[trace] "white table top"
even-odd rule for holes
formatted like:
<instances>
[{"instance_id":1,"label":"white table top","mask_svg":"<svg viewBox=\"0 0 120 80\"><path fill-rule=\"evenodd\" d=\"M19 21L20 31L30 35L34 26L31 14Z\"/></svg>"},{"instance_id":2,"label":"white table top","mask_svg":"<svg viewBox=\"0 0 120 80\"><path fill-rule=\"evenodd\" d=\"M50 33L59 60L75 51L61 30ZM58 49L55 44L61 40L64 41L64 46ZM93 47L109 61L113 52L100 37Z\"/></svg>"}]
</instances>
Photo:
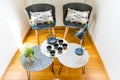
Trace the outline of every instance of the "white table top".
<instances>
[{"instance_id":1,"label":"white table top","mask_svg":"<svg viewBox=\"0 0 120 80\"><path fill-rule=\"evenodd\" d=\"M69 48L69 45L67 41L61 38L56 37L58 38L56 39L62 39L63 41L63 43L67 43L68 44L67 49L63 49L62 52L63 53L59 53L57 49L54 49L54 46L50 44L47 43L47 40L43 41L43 43L41 45L40 49L43 54L49 57L51 57L50 52L51 51L48 51L46 47L49 45L53 46L52 47L52 50L55 50L55 56L53 57L57 57L61 56L67 52ZM62 47L62 45L58 45L61 47ZM57 43L58 43L58 42L57 41Z\"/></svg>"},{"instance_id":2,"label":"white table top","mask_svg":"<svg viewBox=\"0 0 120 80\"><path fill-rule=\"evenodd\" d=\"M28 62L28 59L24 56L22 54L21 59L21 63L24 68L29 71L34 71L32 72L37 71L39 71L44 69L48 67L52 64L53 60L53 58L49 57L46 56L42 54L40 50L40 46L35 46L33 47L32 47L34 51L34 57L35 55L34 62L32 64L28 64L27 60Z\"/></svg>"},{"instance_id":3,"label":"white table top","mask_svg":"<svg viewBox=\"0 0 120 80\"><path fill-rule=\"evenodd\" d=\"M61 63L67 67L72 68L77 68L82 67L86 65L89 59L89 56L87 50L84 49L84 51L83 55L77 55L75 54L75 50L76 48L80 48L81 46L79 44L71 43L69 45L69 49L67 53L59 57L58 58L58 59L60 62Z\"/></svg>"}]
</instances>

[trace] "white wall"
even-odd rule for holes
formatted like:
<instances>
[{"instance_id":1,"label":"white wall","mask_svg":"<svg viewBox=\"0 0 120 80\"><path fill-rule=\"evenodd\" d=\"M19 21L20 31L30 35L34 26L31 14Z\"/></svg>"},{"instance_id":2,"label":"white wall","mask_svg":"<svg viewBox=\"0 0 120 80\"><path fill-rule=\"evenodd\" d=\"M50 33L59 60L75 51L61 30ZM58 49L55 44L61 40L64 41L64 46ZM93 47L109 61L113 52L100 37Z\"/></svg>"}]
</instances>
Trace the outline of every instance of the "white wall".
<instances>
[{"instance_id":1,"label":"white wall","mask_svg":"<svg viewBox=\"0 0 120 80\"><path fill-rule=\"evenodd\" d=\"M13 16L9 16L10 18L13 18L13 17L18 20L16 21L17 23L16 23L16 26L18 26L18 28L20 32L20 38L23 39L25 37L25 35L29 29L30 27L29 27L28 21L26 16L24 10L26 6L29 4L27 0L20 0L20 1L17 1L17 0L12 0L10 1L9 6L11 4L11 8L10 9L13 9L12 13L11 13ZM13 22L16 20L12 19L13 20ZM12 31L15 32L15 30ZM17 37L17 36L14 36ZM20 3L18 4L18 3ZM12 25L10 24L12 26ZM16 15L16 16L15 15ZM14 16L15 16L15 17ZM14 23L13 23L14 24ZM16 29L17 30L17 29Z\"/></svg>"},{"instance_id":2,"label":"white wall","mask_svg":"<svg viewBox=\"0 0 120 80\"><path fill-rule=\"evenodd\" d=\"M24 8L27 2L26 2L23 0L1 0L0 3L0 11L1 9L0 16L0 39L1 37L0 42L0 77L2 76L7 67L11 60L14 55L14 54L18 47L20 47L22 44L22 40L26 34L29 29L25 14L24 13Z\"/></svg>"},{"instance_id":3,"label":"white wall","mask_svg":"<svg viewBox=\"0 0 120 80\"><path fill-rule=\"evenodd\" d=\"M1 18L1 15L0 18L1 19L0 24L1 25L0 28L0 39L1 37L0 42L0 77L1 77L7 67L10 62L10 61L12 58L14 54L12 53L16 53L15 52L17 48L15 41L9 27L8 26L10 25L6 24L6 23L4 18Z\"/></svg>"},{"instance_id":4,"label":"white wall","mask_svg":"<svg viewBox=\"0 0 120 80\"><path fill-rule=\"evenodd\" d=\"M103 61L109 75L111 80L120 80L120 62L119 64L120 58L120 35L119 37L120 31L120 3L119 5L120 1L120 0L93 0L95 1L95 5L94 6L96 9L96 13L94 17L94 19L95 25L90 27L90 32L97 49L98 49L98 50Z\"/></svg>"}]
</instances>

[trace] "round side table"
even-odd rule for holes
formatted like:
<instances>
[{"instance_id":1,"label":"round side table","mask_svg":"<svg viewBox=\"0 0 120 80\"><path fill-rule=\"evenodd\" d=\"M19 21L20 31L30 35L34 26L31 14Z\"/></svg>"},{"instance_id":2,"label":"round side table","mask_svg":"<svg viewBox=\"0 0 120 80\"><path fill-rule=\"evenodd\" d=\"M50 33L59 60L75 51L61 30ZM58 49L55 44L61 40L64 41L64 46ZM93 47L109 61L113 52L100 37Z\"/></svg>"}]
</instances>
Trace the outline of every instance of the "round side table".
<instances>
[{"instance_id":1,"label":"round side table","mask_svg":"<svg viewBox=\"0 0 120 80\"><path fill-rule=\"evenodd\" d=\"M85 69L85 65L86 65L89 59L89 56L87 50L86 51L83 47L84 50L82 55L77 55L75 54L75 50L76 48L80 48L81 46L79 44L73 43L69 43L69 49L67 53L59 57L58 56L58 61L59 59L60 63L67 67L72 68L78 68L82 67L82 71L84 74ZM62 69L60 69L59 71L59 75L60 73Z\"/></svg>"},{"instance_id":2,"label":"round side table","mask_svg":"<svg viewBox=\"0 0 120 80\"><path fill-rule=\"evenodd\" d=\"M26 57L22 55L21 58L21 63L22 65L27 71L28 80L30 80L30 72L33 72L42 70L48 67L52 64L53 60L53 58L49 57L46 56L42 54L40 50L40 46L35 46L31 48L34 50L34 54L35 58L34 56L34 62L33 63L28 65L26 62Z\"/></svg>"}]
</instances>

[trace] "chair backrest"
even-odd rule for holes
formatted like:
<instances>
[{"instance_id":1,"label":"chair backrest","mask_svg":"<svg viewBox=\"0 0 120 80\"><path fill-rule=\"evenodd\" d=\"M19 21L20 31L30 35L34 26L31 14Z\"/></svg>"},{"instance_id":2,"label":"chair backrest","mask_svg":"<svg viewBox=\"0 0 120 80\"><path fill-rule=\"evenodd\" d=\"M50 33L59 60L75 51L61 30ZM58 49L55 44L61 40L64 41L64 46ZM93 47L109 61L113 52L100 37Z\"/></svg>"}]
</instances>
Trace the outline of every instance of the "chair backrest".
<instances>
[{"instance_id":1,"label":"chair backrest","mask_svg":"<svg viewBox=\"0 0 120 80\"><path fill-rule=\"evenodd\" d=\"M25 8L25 10L26 10L29 17L30 19L30 11L33 12L34 12L47 11L51 9L52 11L53 16L55 17L55 7L53 5L49 4L35 4L31 5Z\"/></svg>"},{"instance_id":2,"label":"chair backrest","mask_svg":"<svg viewBox=\"0 0 120 80\"><path fill-rule=\"evenodd\" d=\"M66 3L68 4L64 4L63 7L63 23L65 19L68 11L68 8L73 9L80 11L89 11L88 19L89 17L90 19L91 10L92 12L92 7L90 5L83 3Z\"/></svg>"},{"instance_id":3,"label":"chair backrest","mask_svg":"<svg viewBox=\"0 0 120 80\"><path fill-rule=\"evenodd\" d=\"M54 24L49 25L49 26L49 27L53 27L54 26L56 22L55 13L55 9L54 5L48 4L44 4L46 3L42 4L35 4L29 5L29 6L25 8L26 14L30 20L31 17L30 12L31 11L32 12L36 12L47 11L51 9L52 10L52 14L54 22ZM31 27L34 29L38 29L36 30L43 29L43 28L47 29L47 27L48 25L47 25L40 24L44 27L39 28L36 28L40 25L36 25L38 26L35 28ZM45 27L46 27L46 28L45 28Z\"/></svg>"}]
</instances>

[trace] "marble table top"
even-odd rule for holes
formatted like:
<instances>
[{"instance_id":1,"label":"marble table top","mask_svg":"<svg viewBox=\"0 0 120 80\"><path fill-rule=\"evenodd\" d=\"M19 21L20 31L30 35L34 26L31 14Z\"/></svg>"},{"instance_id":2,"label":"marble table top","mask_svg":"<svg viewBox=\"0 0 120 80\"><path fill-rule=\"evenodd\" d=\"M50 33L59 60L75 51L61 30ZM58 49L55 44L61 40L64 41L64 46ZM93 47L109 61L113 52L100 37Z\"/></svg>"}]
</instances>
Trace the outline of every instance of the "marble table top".
<instances>
[{"instance_id":1,"label":"marble table top","mask_svg":"<svg viewBox=\"0 0 120 80\"><path fill-rule=\"evenodd\" d=\"M34 71L32 72L36 71L39 71L44 69L48 67L52 64L53 60L53 58L52 57L48 57L42 54L40 50L40 46L35 46L31 48L34 50L34 57L30 59L29 59L22 55L21 58L21 63L24 68L28 71Z\"/></svg>"}]
</instances>

